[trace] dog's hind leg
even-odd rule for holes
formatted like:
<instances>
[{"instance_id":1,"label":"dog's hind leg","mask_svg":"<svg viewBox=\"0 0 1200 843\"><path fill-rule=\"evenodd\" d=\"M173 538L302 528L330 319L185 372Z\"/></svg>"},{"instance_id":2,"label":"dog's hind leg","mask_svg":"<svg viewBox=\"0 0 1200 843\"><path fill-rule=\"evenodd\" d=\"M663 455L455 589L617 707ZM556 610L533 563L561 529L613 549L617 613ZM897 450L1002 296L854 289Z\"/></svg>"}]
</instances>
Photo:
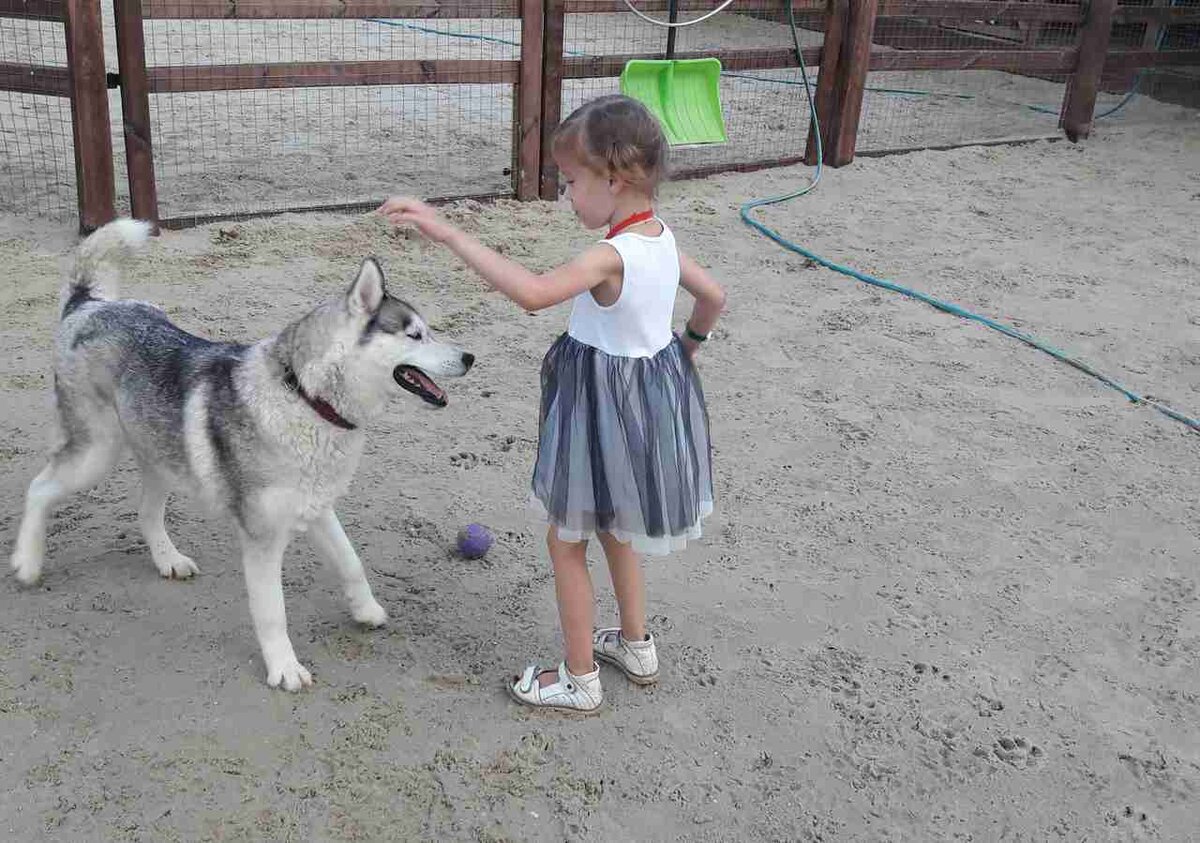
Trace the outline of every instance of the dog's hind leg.
<instances>
[{"instance_id":1,"label":"dog's hind leg","mask_svg":"<svg viewBox=\"0 0 1200 843\"><path fill-rule=\"evenodd\" d=\"M165 578L186 579L198 573L198 568L192 559L184 555L175 546L165 529L164 518L167 495L167 485L154 470L142 465L143 488L139 511L140 526L155 565L161 576Z\"/></svg>"},{"instance_id":2,"label":"dog's hind leg","mask_svg":"<svg viewBox=\"0 0 1200 843\"><path fill-rule=\"evenodd\" d=\"M289 691L296 691L312 683L311 674L297 659L287 631L286 615L282 584L282 558L291 532L283 530L272 536L252 537L242 533L243 563L251 614L267 673L269 687L282 687Z\"/></svg>"},{"instance_id":3,"label":"dog's hind leg","mask_svg":"<svg viewBox=\"0 0 1200 843\"><path fill-rule=\"evenodd\" d=\"M40 576L44 559L46 523L53 508L69 495L89 489L99 483L121 455L121 440L108 437L92 437L85 440L70 440L53 455L49 463L35 478L28 489L24 514L11 563L18 580L27 585L35 583Z\"/></svg>"},{"instance_id":4,"label":"dog's hind leg","mask_svg":"<svg viewBox=\"0 0 1200 843\"><path fill-rule=\"evenodd\" d=\"M309 530L313 543L339 577L354 620L369 627L379 627L387 621L387 614L374 597L360 559L345 533L335 512L330 508L325 511L310 525Z\"/></svg>"}]
</instances>

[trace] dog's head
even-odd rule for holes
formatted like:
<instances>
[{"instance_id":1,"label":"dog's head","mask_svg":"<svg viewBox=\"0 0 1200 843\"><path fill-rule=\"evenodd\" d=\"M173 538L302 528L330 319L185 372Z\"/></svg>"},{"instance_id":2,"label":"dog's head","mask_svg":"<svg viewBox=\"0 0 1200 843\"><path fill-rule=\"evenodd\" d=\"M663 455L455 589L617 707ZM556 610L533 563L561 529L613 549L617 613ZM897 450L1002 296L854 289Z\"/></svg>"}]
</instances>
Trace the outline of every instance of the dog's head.
<instances>
[{"instance_id":1,"label":"dog's head","mask_svg":"<svg viewBox=\"0 0 1200 843\"><path fill-rule=\"evenodd\" d=\"M325 325L319 332L325 334L326 352L313 362L320 369L333 362L329 357L336 356L336 390L361 407L369 407L401 389L416 395L428 404L438 407L445 406L448 397L434 379L463 376L471 367L475 356L435 339L428 325L415 308L387 291L382 269L373 258L364 260L355 279L341 300L332 303L333 314L326 309L326 320L332 316L336 325Z\"/></svg>"}]
</instances>

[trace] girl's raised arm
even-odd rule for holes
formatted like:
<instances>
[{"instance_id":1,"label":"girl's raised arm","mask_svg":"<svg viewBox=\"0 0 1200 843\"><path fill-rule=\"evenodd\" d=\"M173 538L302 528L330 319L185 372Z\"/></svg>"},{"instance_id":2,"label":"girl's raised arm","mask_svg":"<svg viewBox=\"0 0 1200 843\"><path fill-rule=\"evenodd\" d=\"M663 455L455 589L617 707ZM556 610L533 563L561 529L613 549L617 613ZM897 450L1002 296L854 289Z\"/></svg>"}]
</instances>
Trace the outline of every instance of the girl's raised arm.
<instances>
[{"instance_id":1,"label":"girl's raised arm","mask_svg":"<svg viewBox=\"0 0 1200 843\"><path fill-rule=\"evenodd\" d=\"M619 255L611 248L597 244L565 264L542 274L535 273L520 264L505 257L439 216L433 208L418 200L401 197L395 197L386 201L379 211L393 223L415 225L426 238L446 246L463 260L491 286L528 311L537 311L567 300L604 282L621 278L623 267Z\"/></svg>"}]
</instances>

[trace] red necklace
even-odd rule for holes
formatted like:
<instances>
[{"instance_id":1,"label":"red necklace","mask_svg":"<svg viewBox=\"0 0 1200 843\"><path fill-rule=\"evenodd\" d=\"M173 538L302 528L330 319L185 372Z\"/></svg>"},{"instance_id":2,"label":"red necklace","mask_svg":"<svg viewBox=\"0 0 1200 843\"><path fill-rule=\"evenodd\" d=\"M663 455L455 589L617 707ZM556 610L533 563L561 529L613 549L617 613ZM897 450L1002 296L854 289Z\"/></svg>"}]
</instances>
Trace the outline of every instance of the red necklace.
<instances>
[{"instance_id":1,"label":"red necklace","mask_svg":"<svg viewBox=\"0 0 1200 843\"><path fill-rule=\"evenodd\" d=\"M635 213L625 218L611 227L606 235L606 239L610 239L622 231L634 225L650 220L654 218L654 211L651 209Z\"/></svg>"}]
</instances>

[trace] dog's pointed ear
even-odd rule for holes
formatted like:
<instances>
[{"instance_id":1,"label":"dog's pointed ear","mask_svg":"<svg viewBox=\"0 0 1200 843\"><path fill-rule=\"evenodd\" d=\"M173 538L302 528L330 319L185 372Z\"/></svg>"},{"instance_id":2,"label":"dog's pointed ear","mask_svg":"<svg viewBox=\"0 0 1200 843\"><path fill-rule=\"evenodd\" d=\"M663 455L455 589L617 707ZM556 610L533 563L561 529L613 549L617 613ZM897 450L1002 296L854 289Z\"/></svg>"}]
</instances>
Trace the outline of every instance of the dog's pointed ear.
<instances>
[{"instance_id":1,"label":"dog's pointed ear","mask_svg":"<svg viewBox=\"0 0 1200 843\"><path fill-rule=\"evenodd\" d=\"M376 260L372 258L367 258L363 262L356 278L347 292L347 299L350 312L358 314L368 314L375 313L382 303L385 293L385 285L383 272Z\"/></svg>"}]
</instances>

